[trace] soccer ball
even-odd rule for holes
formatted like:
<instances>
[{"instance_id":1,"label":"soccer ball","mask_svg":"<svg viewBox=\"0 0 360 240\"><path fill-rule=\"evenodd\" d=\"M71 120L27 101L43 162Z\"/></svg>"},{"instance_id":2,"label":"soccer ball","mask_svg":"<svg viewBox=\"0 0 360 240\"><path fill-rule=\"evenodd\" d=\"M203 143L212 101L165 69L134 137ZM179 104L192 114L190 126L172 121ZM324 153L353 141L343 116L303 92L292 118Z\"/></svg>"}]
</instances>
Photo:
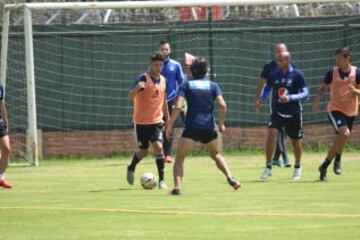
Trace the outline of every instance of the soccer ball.
<instances>
[{"instance_id":1,"label":"soccer ball","mask_svg":"<svg viewBox=\"0 0 360 240\"><path fill-rule=\"evenodd\" d=\"M145 189L151 189L155 188L157 184L157 180L156 176L152 173L145 173L141 178L140 180L141 184L141 186Z\"/></svg>"}]
</instances>

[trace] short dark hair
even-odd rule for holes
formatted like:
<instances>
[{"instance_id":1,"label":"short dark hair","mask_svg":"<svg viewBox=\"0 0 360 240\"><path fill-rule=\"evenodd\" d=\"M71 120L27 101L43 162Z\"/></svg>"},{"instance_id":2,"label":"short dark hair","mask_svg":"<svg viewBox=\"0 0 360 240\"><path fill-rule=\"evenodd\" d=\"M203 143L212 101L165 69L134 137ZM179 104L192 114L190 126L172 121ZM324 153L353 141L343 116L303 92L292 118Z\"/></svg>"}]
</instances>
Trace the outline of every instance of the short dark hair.
<instances>
[{"instance_id":1,"label":"short dark hair","mask_svg":"<svg viewBox=\"0 0 360 240\"><path fill-rule=\"evenodd\" d=\"M202 57L198 58L196 58L193 63L190 67L190 69L192 73L194 79L200 79L205 77L208 72L209 65L206 59Z\"/></svg>"},{"instance_id":2,"label":"short dark hair","mask_svg":"<svg viewBox=\"0 0 360 240\"><path fill-rule=\"evenodd\" d=\"M170 42L166 40L162 40L159 42L159 46L167 44L169 44L170 46Z\"/></svg>"},{"instance_id":3,"label":"short dark hair","mask_svg":"<svg viewBox=\"0 0 360 240\"><path fill-rule=\"evenodd\" d=\"M164 61L164 56L159 52L154 52L151 56L150 58L151 62L156 61Z\"/></svg>"},{"instance_id":4,"label":"short dark hair","mask_svg":"<svg viewBox=\"0 0 360 240\"><path fill-rule=\"evenodd\" d=\"M352 57L352 54L349 48L347 47L340 47L342 48L338 48L335 52L336 55L340 54L344 57L346 58L350 57L350 61Z\"/></svg>"}]
</instances>

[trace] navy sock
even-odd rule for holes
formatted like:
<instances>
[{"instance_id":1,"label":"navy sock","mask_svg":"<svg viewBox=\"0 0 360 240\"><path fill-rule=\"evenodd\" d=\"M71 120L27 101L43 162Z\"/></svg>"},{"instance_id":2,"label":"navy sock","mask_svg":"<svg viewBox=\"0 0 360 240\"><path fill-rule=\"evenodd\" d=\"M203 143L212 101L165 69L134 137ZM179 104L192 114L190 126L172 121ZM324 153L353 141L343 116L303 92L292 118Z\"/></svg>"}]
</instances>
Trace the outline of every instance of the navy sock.
<instances>
[{"instance_id":1,"label":"navy sock","mask_svg":"<svg viewBox=\"0 0 360 240\"><path fill-rule=\"evenodd\" d=\"M133 158L129 166L128 165L128 170L132 171L136 171L135 170L136 165L142 160L137 156L136 152L133 156Z\"/></svg>"},{"instance_id":2,"label":"navy sock","mask_svg":"<svg viewBox=\"0 0 360 240\"><path fill-rule=\"evenodd\" d=\"M299 164L297 164L293 167L296 168L301 168L301 165Z\"/></svg>"},{"instance_id":3,"label":"navy sock","mask_svg":"<svg viewBox=\"0 0 360 240\"><path fill-rule=\"evenodd\" d=\"M335 163L335 164L339 164L341 161L341 154L336 154Z\"/></svg>"},{"instance_id":4,"label":"navy sock","mask_svg":"<svg viewBox=\"0 0 360 240\"><path fill-rule=\"evenodd\" d=\"M163 181L164 179L164 170L165 166L164 159L164 155L160 155L156 156L156 163L158 171L159 179L159 181Z\"/></svg>"},{"instance_id":5,"label":"navy sock","mask_svg":"<svg viewBox=\"0 0 360 240\"><path fill-rule=\"evenodd\" d=\"M326 160L322 163L321 167L326 169L331 163L332 162L327 159L324 159Z\"/></svg>"}]
</instances>

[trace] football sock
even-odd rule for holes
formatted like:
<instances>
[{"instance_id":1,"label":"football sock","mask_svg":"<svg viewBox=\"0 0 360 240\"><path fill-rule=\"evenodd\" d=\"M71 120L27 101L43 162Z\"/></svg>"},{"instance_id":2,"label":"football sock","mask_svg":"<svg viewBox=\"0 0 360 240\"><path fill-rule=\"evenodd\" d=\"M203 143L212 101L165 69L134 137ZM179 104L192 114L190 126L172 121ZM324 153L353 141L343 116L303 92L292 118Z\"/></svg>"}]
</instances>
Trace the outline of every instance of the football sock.
<instances>
[{"instance_id":1,"label":"football sock","mask_svg":"<svg viewBox=\"0 0 360 240\"><path fill-rule=\"evenodd\" d=\"M5 173L0 173L0 180L5 179Z\"/></svg>"},{"instance_id":2,"label":"football sock","mask_svg":"<svg viewBox=\"0 0 360 240\"><path fill-rule=\"evenodd\" d=\"M137 153L135 153L133 157L132 161L128 167L128 170L132 171L136 171L135 170L136 165L142 160L137 156Z\"/></svg>"},{"instance_id":3,"label":"football sock","mask_svg":"<svg viewBox=\"0 0 360 240\"><path fill-rule=\"evenodd\" d=\"M336 154L335 160L335 164L339 164L341 161L341 154Z\"/></svg>"},{"instance_id":4,"label":"football sock","mask_svg":"<svg viewBox=\"0 0 360 240\"><path fill-rule=\"evenodd\" d=\"M164 159L164 155L159 155L155 156L156 158L156 163L158 171L159 179L159 181L163 181L164 179L164 170L165 166Z\"/></svg>"},{"instance_id":5,"label":"football sock","mask_svg":"<svg viewBox=\"0 0 360 240\"><path fill-rule=\"evenodd\" d=\"M266 167L267 168L271 170L272 168L271 162L267 162Z\"/></svg>"},{"instance_id":6,"label":"football sock","mask_svg":"<svg viewBox=\"0 0 360 240\"><path fill-rule=\"evenodd\" d=\"M328 159L324 159L326 160L322 163L321 167L325 169L330 165L331 161L328 160Z\"/></svg>"},{"instance_id":7,"label":"football sock","mask_svg":"<svg viewBox=\"0 0 360 240\"><path fill-rule=\"evenodd\" d=\"M299 164L297 164L293 167L296 168L301 168L301 165Z\"/></svg>"}]
</instances>

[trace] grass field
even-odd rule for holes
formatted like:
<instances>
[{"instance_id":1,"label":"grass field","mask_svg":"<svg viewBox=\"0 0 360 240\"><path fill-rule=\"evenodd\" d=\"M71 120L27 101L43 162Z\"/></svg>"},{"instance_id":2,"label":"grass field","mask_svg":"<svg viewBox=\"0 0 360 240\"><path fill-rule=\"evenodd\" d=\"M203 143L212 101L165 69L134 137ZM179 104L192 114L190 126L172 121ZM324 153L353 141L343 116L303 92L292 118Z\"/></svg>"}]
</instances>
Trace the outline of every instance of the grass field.
<instances>
[{"instance_id":1,"label":"grass field","mask_svg":"<svg viewBox=\"0 0 360 240\"><path fill-rule=\"evenodd\" d=\"M192 157L187 159L183 195L179 197L167 197L167 192L160 190L143 190L138 183L130 188L125 181L125 169L128 159L116 158L96 160L61 160L43 161L38 168L11 167L8 172L8 179L15 186L10 190L0 189L0 239L8 240L57 239L102 239L172 239L274 239L278 240L313 239L360 239L360 153L345 153L343 166L344 174L338 177L329 172L329 182L318 182L317 167L325 154L304 154L303 179L295 182L291 180L292 169L274 168L273 175L268 182L258 180L264 166L262 154L228 155L227 159L235 175L242 181L243 188L236 192L230 188L211 160L206 157ZM137 178L146 171L156 172L153 160L148 158L137 168ZM172 185L171 174L172 165L167 165L167 173L168 185Z\"/></svg>"}]
</instances>

